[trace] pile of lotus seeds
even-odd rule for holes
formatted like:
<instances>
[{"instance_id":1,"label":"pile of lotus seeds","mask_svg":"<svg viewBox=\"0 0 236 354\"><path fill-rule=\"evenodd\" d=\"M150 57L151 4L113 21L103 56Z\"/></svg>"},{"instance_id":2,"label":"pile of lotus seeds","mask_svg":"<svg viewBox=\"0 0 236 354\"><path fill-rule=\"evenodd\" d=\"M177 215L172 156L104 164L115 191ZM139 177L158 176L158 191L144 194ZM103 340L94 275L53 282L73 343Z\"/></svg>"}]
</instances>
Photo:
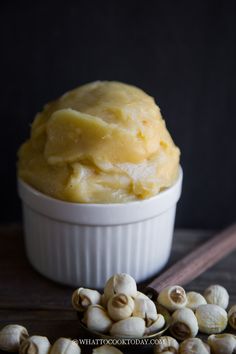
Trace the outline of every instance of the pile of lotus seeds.
<instances>
[{"instance_id":1,"label":"pile of lotus seeds","mask_svg":"<svg viewBox=\"0 0 236 354\"><path fill-rule=\"evenodd\" d=\"M177 354L236 354L236 336L228 333L223 333L228 324L236 331L236 304L226 312L229 302L229 295L226 289L219 285L213 285L207 288L203 295L196 292L187 292L180 286L176 285L167 287L160 292L156 301L171 313L170 332L172 336L165 336L159 337L154 346L154 353ZM155 303L147 296L137 290L136 282L130 275L123 273L114 275L106 282L103 295L96 290L81 288L75 290L72 296L72 304L75 310L83 313L83 322L89 330L110 335L117 338L139 338L145 336L154 335L165 328L165 319L162 314L158 313ZM81 349L76 341L68 338L59 338L52 346L46 337L36 335L30 336L25 327L15 324L4 326L0 332L0 350L11 352L18 352L22 354L81 354ZM123 354L120 350L110 345L104 345L94 349L92 354ZM199 331L209 335L207 343L196 337Z\"/></svg>"},{"instance_id":2,"label":"pile of lotus seeds","mask_svg":"<svg viewBox=\"0 0 236 354\"><path fill-rule=\"evenodd\" d=\"M13 325L8 325L2 328L0 332L0 350L8 352L19 352L19 354L81 354L81 349L77 342L68 338L60 338L55 341L53 345L51 345L47 337L37 335L29 336L28 332L26 328L20 325L12 324ZM104 345L93 349L92 354L123 354L121 351L114 347L109 345Z\"/></svg>"},{"instance_id":3,"label":"pile of lotus seeds","mask_svg":"<svg viewBox=\"0 0 236 354\"><path fill-rule=\"evenodd\" d=\"M226 311L229 303L229 295L226 289L219 285L212 285L205 290L203 295L193 291L186 293L181 286L176 285L164 288L159 294L157 302L171 313L171 321L169 330L172 336L166 336L160 337L158 343L154 347L154 353L163 353L167 354L176 353L207 354L211 353L218 354L236 354L236 336L226 333L222 333L226 328L228 324L234 329L236 329L236 305L232 306L227 313ZM95 290L80 288L74 291L72 298L72 305L77 311L84 312L83 322L89 330L100 333L109 334L113 337L138 338L157 333L163 329L165 325L165 319L162 314L158 313L155 303L147 296L137 290L136 282L130 275L123 273L114 275L106 282L103 294ZM198 332L209 335L207 343L203 342L200 338L196 338Z\"/></svg>"},{"instance_id":4,"label":"pile of lotus seeds","mask_svg":"<svg viewBox=\"0 0 236 354\"><path fill-rule=\"evenodd\" d=\"M91 331L105 334L109 334L113 337L128 337L135 338L155 333L165 326L165 320L163 315L157 313L156 305L151 299L144 294L137 291L137 286L135 280L128 274L123 273L121 274L116 274L109 279L105 285L104 293L102 294L95 290L80 288L74 291L72 298L72 305L77 311L84 312L84 316L82 321L87 327Z\"/></svg>"}]
</instances>

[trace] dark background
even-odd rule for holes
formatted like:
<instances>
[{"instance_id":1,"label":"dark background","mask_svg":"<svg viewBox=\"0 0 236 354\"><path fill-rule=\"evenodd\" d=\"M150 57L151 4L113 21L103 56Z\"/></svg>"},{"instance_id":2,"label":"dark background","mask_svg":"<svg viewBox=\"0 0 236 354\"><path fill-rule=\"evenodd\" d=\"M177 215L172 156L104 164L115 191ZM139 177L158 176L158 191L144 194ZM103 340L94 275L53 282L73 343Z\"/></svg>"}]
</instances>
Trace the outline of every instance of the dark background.
<instances>
[{"instance_id":1,"label":"dark background","mask_svg":"<svg viewBox=\"0 0 236 354\"><path fill-rule=\"evenodd\" d=\"M236 1L127 1L44 1L15 1L1 2L0 26L1 30L1 88L0 163L1 221L5 222L19 220L21 215L20 206L16 190L16 152L19 146L29 135L30 124L36 112L41 110L43 105L68 90L87 82L97 80L119 80L139 86L153 96L161 108L169 129L176 143L182 150L181 163L184 170L184 179L183 192L177 215L177 227L219 228L235 220L236 202L236 109L235 104L236 82Z\"/></svg>"}]
</instances>

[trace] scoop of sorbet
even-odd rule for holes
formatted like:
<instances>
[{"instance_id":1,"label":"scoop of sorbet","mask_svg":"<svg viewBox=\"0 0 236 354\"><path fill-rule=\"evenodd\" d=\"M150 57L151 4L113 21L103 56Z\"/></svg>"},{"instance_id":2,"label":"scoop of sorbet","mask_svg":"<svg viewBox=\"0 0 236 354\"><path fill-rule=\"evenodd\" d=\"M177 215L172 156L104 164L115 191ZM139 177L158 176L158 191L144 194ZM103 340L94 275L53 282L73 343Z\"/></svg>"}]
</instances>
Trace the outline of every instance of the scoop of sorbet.
<instances>
[{"instance_id":1,"label":"scoop of sorbet","mask_svg":"<svg viewBox=\"0 0 236 354\"><path fill-rule=\"evenodd\" d=\"M179 156L179 150L174 144L167 130L159 108L155 103L154 99L136 87L117 82L102 82L98 81L84 85L65 94L57 100L46 105L41 113L37 114L32 125L30 139L25 142L19 150L18 175L25 182L47 195L67 201L89 203L109 203L126 202L151 197L173 184L178 176Z\"/></svg>"}]
</instances>

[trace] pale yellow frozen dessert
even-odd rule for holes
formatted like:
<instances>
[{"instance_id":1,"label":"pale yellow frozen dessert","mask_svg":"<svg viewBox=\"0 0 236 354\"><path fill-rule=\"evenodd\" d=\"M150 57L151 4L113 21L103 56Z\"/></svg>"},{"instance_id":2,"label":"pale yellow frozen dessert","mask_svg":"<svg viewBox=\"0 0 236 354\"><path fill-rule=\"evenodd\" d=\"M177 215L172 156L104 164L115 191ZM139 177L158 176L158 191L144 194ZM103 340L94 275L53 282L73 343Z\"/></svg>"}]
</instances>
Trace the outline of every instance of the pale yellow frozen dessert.
<instances>
[{"instance_id":1,"label":"pale yellow frozen dessert","mask_svg":"<svg viewBox=\"0 0 236 354\"><path fill-rule=\"evenodd\" d=\"M46 105L41 113L37 114L32 125L30 139L23 144L19 151L18 174L22 180L47 195L66 201L88 203L115 203L132 201L151 197L173 184L178 176L179 158L180 153L167 130L159 108L155 103L154 99L136 87L117 82L102 82L98 81L84 85L65 94L57 100Z\"/></svg>"}]
</instances>

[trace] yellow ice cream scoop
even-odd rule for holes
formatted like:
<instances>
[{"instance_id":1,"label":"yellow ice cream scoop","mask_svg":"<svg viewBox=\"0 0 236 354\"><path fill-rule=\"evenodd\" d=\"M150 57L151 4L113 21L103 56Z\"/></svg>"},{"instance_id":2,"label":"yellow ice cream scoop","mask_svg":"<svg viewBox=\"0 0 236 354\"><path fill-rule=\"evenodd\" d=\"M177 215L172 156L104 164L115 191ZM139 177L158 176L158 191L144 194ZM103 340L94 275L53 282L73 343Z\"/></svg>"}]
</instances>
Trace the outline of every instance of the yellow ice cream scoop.
<instances>
[{"instance_id":1,"label":"yellow ice cream scoop","mask_svg":"<svg viewBox=\"0 0 236 354\"><path fill-rule=\"evenodd\" d=\"M179 162L179 150L174 144L167 130L159 108L155 103L154 99L141 90L133 86L117 82L98 81L84 85L68 92L58 99L46 105L41 113L37 114L32 125L30 139L23 144L19 151L18 173L20 178L38 190L53 197L67 201L87 203L111 203L126 202L150 197L156 195L159 191L172 185L177 178Z\"/></svg>"}]
</instances>

